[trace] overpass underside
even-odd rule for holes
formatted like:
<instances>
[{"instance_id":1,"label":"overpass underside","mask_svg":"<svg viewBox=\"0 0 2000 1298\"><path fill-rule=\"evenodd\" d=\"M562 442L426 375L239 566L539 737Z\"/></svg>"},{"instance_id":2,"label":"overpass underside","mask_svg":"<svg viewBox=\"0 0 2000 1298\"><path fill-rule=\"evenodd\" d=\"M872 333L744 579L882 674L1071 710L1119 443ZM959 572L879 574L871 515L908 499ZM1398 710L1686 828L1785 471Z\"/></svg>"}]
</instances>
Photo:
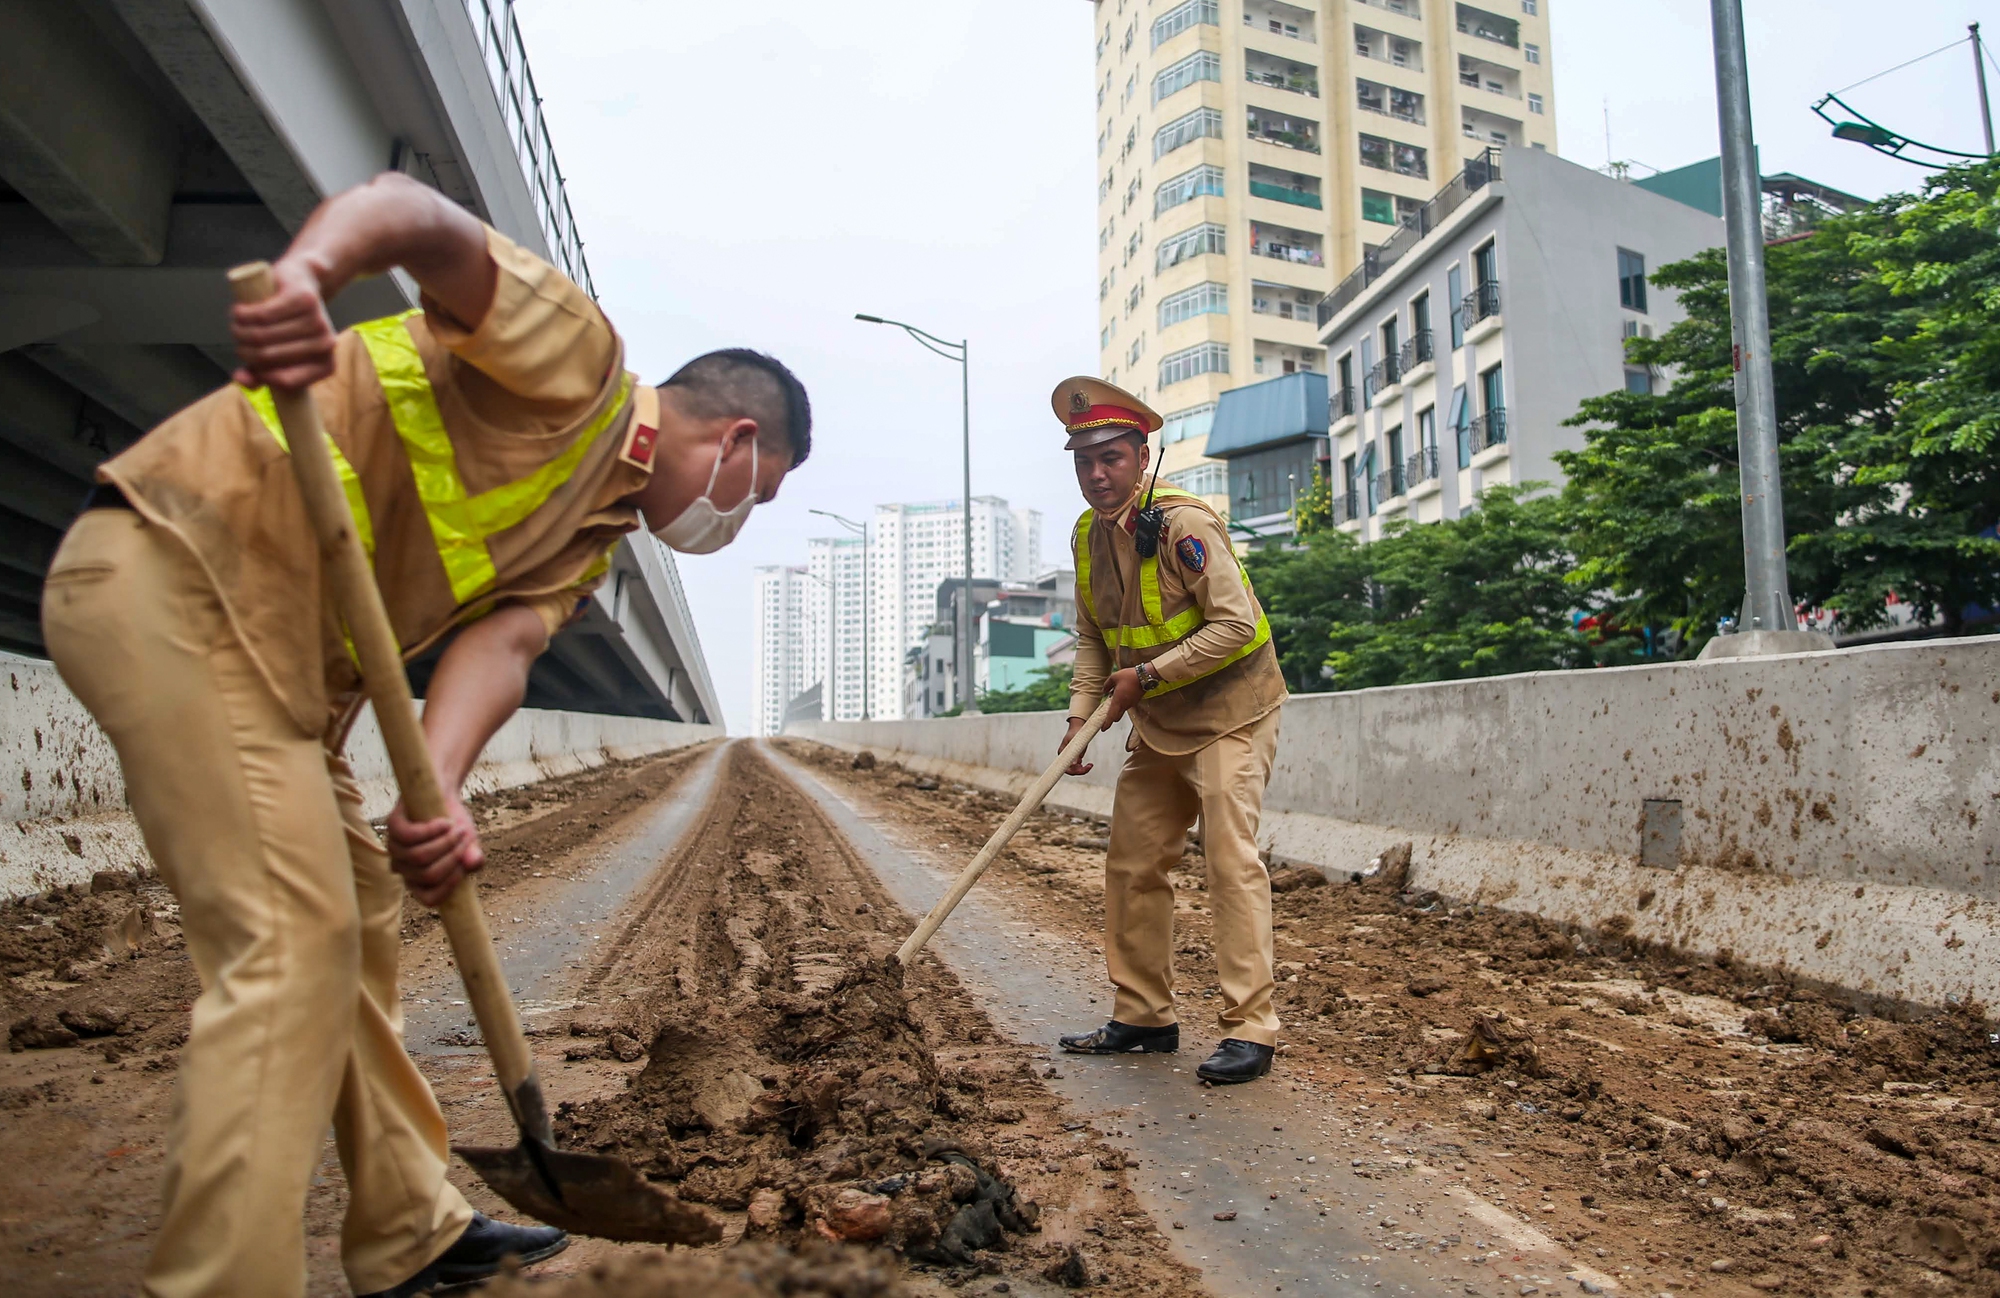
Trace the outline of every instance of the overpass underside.
<instances>
[{"instance_id":1,"label":"overpass underside","mask_svg":"<svg viewBox=\"0 0 2000 1298\"><path fill-rule=\"evenodd\" d=\"M42 576L99 463L170 414L225 382L233 362L223 269L247 260L275 257L322 197L393 168L431 185L592 287L516 30L502 0L0 0L0 648L43 655L38 612ZM669 556L646 538L620 546L606 590L536 669L529 705L702 722L720 715ZM354 285L332 304L338 324L389 314L415 303L414 285L388 275Z\"/></svg>"}]
</instances>

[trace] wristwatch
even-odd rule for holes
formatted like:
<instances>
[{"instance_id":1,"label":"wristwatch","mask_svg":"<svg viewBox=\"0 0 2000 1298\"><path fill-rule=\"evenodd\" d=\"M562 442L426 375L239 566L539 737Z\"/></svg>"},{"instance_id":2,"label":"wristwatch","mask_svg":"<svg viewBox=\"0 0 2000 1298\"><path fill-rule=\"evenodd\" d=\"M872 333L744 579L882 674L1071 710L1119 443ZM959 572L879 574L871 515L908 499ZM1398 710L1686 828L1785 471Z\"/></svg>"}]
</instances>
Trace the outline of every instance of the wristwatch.
<instances>
[{"instance_id":1,"label":"wristwatch","mask_svg":"<svg viewBox=\"0 0 2000 1298\"><path fill-rule=\"evenodd\" d=\"M1161 684L1161 678L1148 662L1140 662L1135 669L1143 692L1150 692Z\"/></svg>"}]
</instances>

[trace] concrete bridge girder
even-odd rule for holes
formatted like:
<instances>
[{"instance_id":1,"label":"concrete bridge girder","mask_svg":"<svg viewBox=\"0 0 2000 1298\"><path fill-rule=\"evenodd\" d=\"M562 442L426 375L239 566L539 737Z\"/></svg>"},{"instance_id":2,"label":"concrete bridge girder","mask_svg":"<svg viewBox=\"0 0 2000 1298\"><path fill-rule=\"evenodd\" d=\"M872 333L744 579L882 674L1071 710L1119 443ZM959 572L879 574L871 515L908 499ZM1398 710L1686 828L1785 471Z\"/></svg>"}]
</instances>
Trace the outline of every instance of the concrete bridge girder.
<instances>
[{"instance_id":1,"label":"concrete bridge girder","mask_svg":"<svg viewBox=\"0 0 2000 1298\"><path fill-rule=\"evenodd\" d=\"M322 198L394 166L435 187L529 248L553 259L534 195L559 177L526 173L498 95L526 85L515 32L476 25L463 0L0 0L0 201L0 237L0 648L39 654L39 580L98 463L174 411L225 382L231 362L224 267L276 254ZM670 560L646 537L620 545L607 589L553 646L530 687L568 709L707 722L720 714ZM415 304L415 285L395 274L353 285L331 305L337 324L374 318ZM497 30L507 51L499 92L488 68Z\"/></svg>"}]
</instances>

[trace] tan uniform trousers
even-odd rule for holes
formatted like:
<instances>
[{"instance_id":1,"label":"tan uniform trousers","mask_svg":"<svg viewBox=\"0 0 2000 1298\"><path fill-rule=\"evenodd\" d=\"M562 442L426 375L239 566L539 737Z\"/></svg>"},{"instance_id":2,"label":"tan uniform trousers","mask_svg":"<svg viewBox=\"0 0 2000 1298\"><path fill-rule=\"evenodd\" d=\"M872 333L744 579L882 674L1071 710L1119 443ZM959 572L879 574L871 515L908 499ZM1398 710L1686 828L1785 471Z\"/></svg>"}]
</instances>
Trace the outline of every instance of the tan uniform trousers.
<instances>
[{"instance_id":1,"label":"tan uniform trousers","mask_svg":"<svg viewBox=\"0 0 2000 1298\"><path fill-rule=\"evenodd\" d=\"M351 1193L341 1246L351 1286L364 1294L398 1285L447 1249L471 1220L471 1209L447 1179L446 1125L429 1087L404 1050L397 973L402 888L362 813L359 792L343 760L300 733L239 642L206 575L180 541L127 510L93 510L81 517L61 546L45 586L45 639L64 680L100 723L120 754L129 800L151 856L178 900L188 948L201 980L169 1130L161 1232L143 1286L155 1298L214 1295L300 1296L305 1290L304 1204L330 1122Z\"/></svg>"},{"instance_id":2,"label":"tan uniform trousers","mask_svg":"<svg viewBox=\"0 0 2000 1298\"><path fill-rule=\"evenodd\" d=\"M1185 835L1199 814L1222 1002L1217 1020L1223 1036L1273 1046L1280 1026L1273 1007L1273 948L1269 875L1256 847L1259 819L1279 734L1280 710L1219 738L1193 753L1173 757L1141 745L1129 755L1117 782L1106 866L1106 950L1110 977L1117 989L1113 1018L1141 1028L1176 1023L1172 929L1174 898L1168 871L1184 855Z\"/></svg>"}]
</instances>

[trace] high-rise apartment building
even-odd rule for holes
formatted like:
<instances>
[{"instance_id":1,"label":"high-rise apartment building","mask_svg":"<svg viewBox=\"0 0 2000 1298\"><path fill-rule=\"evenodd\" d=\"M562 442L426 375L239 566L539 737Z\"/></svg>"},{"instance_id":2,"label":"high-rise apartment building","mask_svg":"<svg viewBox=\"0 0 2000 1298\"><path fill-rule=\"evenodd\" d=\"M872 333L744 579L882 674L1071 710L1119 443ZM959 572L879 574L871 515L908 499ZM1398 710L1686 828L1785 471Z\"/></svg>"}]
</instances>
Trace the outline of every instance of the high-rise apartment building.
<instances>
[{"instance_id":1,"label":"high-rise apartment building","mask_svg":"<svg viewBox=\"0 0 2000 1298\"><path fill-rule=\"evenodd\" d=\"M809 540L803 610L806 681L820 683L821 720L853 720L862 718L872 701L865 687L865 653L871 639L865 626L865 545L859 536Z\"/></svg>"},{"instance_id":2,"label":"high-rise apartment building","mask_svg":"<svg viewBox=\"0 0 2000 1298\"><path fill-rule=\"evenodd\" d=\"M959 500L923 503L877 505L872 522L869 549L873 620L870 630L870 693L876 718L897 718L903 713L904 659L910 647L928 642L937 614L938 587L946 578L964 576L963 513ZM973 577L1024 581L1040 572L1042 518L1038 510L1011 509L1005 500L993 497L972 498Z\"/></svg>"},{"instance_id":3,"label":"high-rise apartment building","mask_svg":"<svg viewBox=\"0 0 2000 1298\"><path fill-rule=\"evenodd\" d=\"M805 567L796 565L767 565L754 570L754 598L756 622L753 649L754 700L752 726L756 735L780 734L789 703L813 682L807 670L807 647L804 633L806 588L812 585Z\"/></svg>"},{"instance_id":4,"label":"high-rise apartment building","mask_svg":"<svg viewBox=\"0 0 2000 1298\"><path fill-rule=\"evenodd\" d=\"M1556 149L1547 0L1320 0L1301 6L1273 0L1095 0L1101 372L1163 413L1163 472L1176 484L1227 505L1227 470L1202 455L1216 397L1230 388L1299 370L1326 371L1315 320L1320 302L1466 164L1492 145Z\"/></svg>"}]
</instances>

